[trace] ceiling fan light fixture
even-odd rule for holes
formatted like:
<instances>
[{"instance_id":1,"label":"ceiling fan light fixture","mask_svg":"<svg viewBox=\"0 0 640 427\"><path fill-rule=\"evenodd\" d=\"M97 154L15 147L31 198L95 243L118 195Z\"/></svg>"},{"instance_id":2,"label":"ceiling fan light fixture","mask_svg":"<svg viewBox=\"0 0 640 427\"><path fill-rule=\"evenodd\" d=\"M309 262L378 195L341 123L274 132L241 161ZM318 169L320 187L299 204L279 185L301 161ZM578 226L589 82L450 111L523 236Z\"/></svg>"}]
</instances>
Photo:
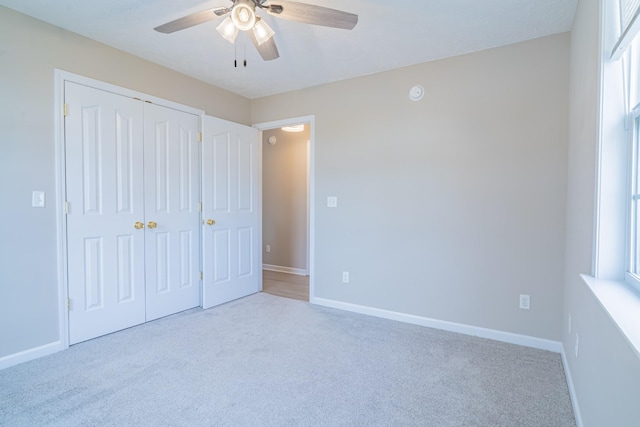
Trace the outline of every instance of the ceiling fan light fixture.
<instances>
[{"instance_id":1,"label":"ceiling fan light fixture","mask_svg":"<svg viewBox=\"0 0 640 427\"><path fill-rule=\"evenodd\" d=\"M217 30L222 36L224 38L231 43L234 44L238 34L238 28L235 26L230 17L225 18L221 24L216 27Z\"/></svg>"},{"instance_id":2,"label":"ceiling fan light fixture","mask_svg":"<svg viewBox=\"0 0 640 427\"><path fill-rule=\"evenodd\" d=\"M248 0L238 0L232 9L231 15L231 19L233 23L238 29L243 31L247 31L253 28L256 22L255 7L255 2Z\"/></svg>"},{"instance_id":3,"label":"ceiling fan light fixture","mask_svg":"<svg viewBox=\"0 0 640 427\"><path fill-rule=\"evenodd\" d=\"M270 39L275 34L273 30L265 21L258 17L257 18L256 22L252 30L253 34L258 44L261 45Z\"/></svg>"}]
</instances>

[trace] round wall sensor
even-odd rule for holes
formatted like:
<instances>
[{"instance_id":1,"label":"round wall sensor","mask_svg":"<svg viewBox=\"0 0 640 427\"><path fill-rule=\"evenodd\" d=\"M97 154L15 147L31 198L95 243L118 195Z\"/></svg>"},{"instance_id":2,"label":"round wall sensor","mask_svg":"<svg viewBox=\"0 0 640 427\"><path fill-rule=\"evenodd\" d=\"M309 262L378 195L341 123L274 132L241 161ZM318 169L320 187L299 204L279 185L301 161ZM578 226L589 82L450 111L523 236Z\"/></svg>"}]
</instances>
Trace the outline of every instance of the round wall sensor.
<instances>
[{"instance_id":1,"label":"round wall sensor","mask_svg":"<svg viewBox=\"0 0 640 427\"><path fill-rule=\"evenodd\" d=\"M415 85L410 89L409 94L409 98L413 101L417 101L423 98L424 94L424 90L423 86L419 85Z\"/></svg>"},{"instance_id":2,"label":"round wall sensor","mask_svg":"<svg viewBox=\"0 0 640 427\"><path fill-rule=\"evenodd\" d=\"M274 145L275 144L277 140L275 136L270 136L268 139L268 143L271 145Z\"/></svg>"}]
</instances>

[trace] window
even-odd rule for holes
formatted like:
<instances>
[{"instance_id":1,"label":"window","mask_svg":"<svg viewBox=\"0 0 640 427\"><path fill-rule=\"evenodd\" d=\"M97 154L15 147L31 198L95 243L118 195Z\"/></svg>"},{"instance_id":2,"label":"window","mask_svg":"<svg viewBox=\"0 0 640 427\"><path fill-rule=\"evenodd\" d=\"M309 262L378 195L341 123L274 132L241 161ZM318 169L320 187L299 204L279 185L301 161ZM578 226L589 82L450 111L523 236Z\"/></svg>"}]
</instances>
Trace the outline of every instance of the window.
<instances>
[{"instance_id":1,"label":"window","mask_svg":"<svg viewBox=\"0 0 640 427\"><path fill-rule=\"evenodd\" d=\"M628 153L629 157L629 179L628 186L629 190L628 241L628 255L626 281L640 291L640 91L640 37L636 36L632 41L630 46L622 56L622 66L624 74L624 93L625 107L627 114L627 123L630 144ZM625 19L629 19L629 12L621 8L621 23L624 27ZM627 2L633 1L636 8L640 5L640 0L627 0Z\"/></svg>"},{"instance_id":2,"label":"window","mask_svg":"<svg viewBox=\"0 0 640 427\"><path fill-rule=\"evenodd\" d=\"M595 177L596 183L594 240L592 274L580 276L636 352L640 352L640 329L637 324L640 311L640 288L638 279L640 275L640 223L640 200L636 195L640 193L640 107L636 108L640 101L639 93L640 71L638 64L640 56L640 40L635 41L636 46L628 48L616 59L614 46L621 45L621 29L620 0L604 0L601 19L601 40L603 50L599 59L598 127Z\"/></svg>"},{"instance_id":3,"label":"window","mask_svg":"<svg viewBox=\"0 0 640 427\"><path fill-rule=\"evenodd\" d=\"M629 263L627 279L631 284L636 286L640 290L640 201L639 168L640 165L638 155L640 151L640 116L636 107L631 114L631 118L633 126L631 148L630 152L631 156L630 179L630 201L629 242Z\"/></svg>"}]
</instances>

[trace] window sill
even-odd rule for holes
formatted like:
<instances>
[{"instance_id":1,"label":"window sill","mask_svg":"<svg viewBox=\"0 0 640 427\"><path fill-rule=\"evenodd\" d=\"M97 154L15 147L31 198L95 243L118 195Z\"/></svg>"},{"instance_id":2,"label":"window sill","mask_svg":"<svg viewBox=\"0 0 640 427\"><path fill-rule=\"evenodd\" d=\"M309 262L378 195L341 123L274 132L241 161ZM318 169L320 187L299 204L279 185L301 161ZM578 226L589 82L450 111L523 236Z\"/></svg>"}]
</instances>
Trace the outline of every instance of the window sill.
<instances>
[{"instance_id":1,"label":"window sill","mask_svg":"<svg viewBox=\"0 0 640 427\"><path fill-rule=\"evenodd\" d=\"M640 293L634 289L627 283L620 281L605 280L582 274L580 276L612 319L614 323L619 329L634 350L637 356L640 357L640 327L638 327L640 320Z\"/></svg>"}]
</instances>

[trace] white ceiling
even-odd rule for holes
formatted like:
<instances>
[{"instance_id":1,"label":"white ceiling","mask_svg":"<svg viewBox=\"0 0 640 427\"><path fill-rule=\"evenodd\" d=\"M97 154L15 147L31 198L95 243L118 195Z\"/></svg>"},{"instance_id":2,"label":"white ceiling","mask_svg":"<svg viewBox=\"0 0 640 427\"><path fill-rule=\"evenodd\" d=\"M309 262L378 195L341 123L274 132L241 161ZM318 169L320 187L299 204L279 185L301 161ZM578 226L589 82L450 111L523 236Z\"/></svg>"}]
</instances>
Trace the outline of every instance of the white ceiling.
<instances>
[{"instance_id":1,"label":"white ceiling","mask_svg":"<svg viewBox=\"0 0 640 427\"><path fill-rule=\"evenodd\" d=\"M223 39L214 29L222 18L171 34L160 34L152 28L190 13L217 6L230 6L230 0L0 0L2 5L170 68L251 99L317 85L514 43L570 30L578 0L305 0L301 1L358 14L360 19L354 30L349 31L297 23L275 18L265 13L259 13L276 32L275 38L281 58L267 62L263 61L247 37L238 37L237 52L240 68L234 68L234 46ZM240 66L246 50L247 68Z\"/></svg>"}]
</instances>

